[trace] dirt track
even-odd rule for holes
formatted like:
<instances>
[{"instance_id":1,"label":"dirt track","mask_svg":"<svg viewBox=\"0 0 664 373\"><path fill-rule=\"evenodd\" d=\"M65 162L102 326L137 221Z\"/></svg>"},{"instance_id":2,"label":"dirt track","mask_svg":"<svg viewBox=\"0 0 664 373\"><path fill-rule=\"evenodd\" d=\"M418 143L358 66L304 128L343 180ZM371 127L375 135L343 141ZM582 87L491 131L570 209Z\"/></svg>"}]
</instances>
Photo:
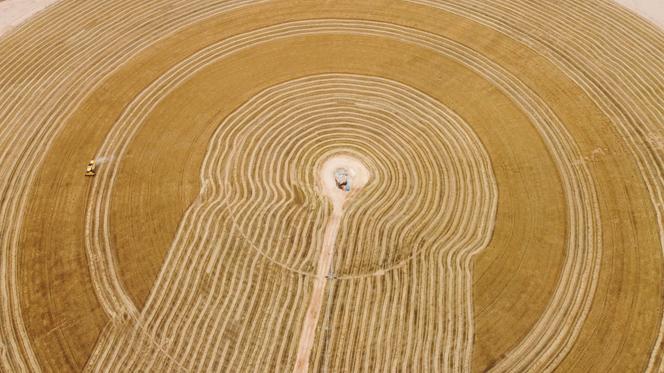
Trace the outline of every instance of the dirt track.
<instances>
[{"instance_id":1,"label":"dirt track","mask_svg":"<svg viewBox=\"0 0 664 373\"><path fill-rule=\"evenodd\" d=\"M308 356L309 371L662 371L663 303L664 129L664 34L607 2L461 1L387 2L209 2L63 2L0 41L0 216L1 365L5 371L200 371L293 371L298 355ZM343 211L334 241L332 277L319 284L326 226L336 214L316 185L322 161L339 152L353 156L366 166L373 178ZM310 352L298 353L313 296L322 296ZM101 161L97 177L83 178L85 163L94 157Z\"/></svg>"}]
</instances>

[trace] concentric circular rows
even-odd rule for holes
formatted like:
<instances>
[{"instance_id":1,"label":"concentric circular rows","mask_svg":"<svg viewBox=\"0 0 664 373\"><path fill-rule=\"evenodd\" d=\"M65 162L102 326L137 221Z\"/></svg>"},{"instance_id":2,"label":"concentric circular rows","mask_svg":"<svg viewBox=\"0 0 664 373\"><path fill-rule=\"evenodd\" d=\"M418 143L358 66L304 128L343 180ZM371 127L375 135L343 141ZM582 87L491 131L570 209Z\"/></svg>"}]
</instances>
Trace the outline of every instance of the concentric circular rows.
<instances>
[{"instance_id":1,"label":"concentric circular rows","mask_svg":"<svg viewBox=\"0 0 664 373\"><path fill-rule=\"evenodd\" d=\"M466 288L469 270L470 257L488 244L495 214L496 190L487 155L474 135L460 118L422 94L385 79L350 75L321 75L283 83L260 94L224 120L210 143L201 171L201 193L187 213L174 240L164 267L138 322L142 326L108 341L104 355L94 369L106 369L108 364L128 365L132 370L171 369L174 362L161 359L140 333L144 327L149 335L159 334L170 342L164 349L182 363L194 355L186 369L201 368L193 364L224 358L200 347L222 338L225 328L214 328L217 332L210 333L210 325L224 325L231 314L219 298L211 298L197 308L195 303L203 301L187 289L198 289L205 275L215 279L230 275L224 265L229 250L250 250L245 255L257 265L275 264L281 269L308 276L320 250L324 226L330 215L328 204L317 190L316 174L322 162L332 154L348 153L363 161L372 171L373 179L349 208L335 251L335 272L342 279L356 278L362 275L380 276L403 265L421 252L427 256L445 258L447 270L436 276ZM441 287L441 298L460 314L452 330L469 343L467 296L469 290ZM244 358L258 357L267 361L283 360L292 361L292 357L271 355L264 350L244 350ZM280 325L272 320L270 328L283 328L296 335L300 325ZM238 242L232 245L220 244L220 239L230 233ZM279 298L272 298L267 308L272 310ZM445 316L446 310L442 307L432 315ZM469 353L468 345L454 354ZM210 297L223 289L213 288ZM433 263L433 271L443 270Z\"/></svg>"},{"instance_id":2,"label":"concentric circular rows","mask_svg":"<svg viewBox=\"0 0 664 373\"><path fill-rule=\"evenodd\" d=\"M0 41L0 220L1 362L4 370L177 371L293 371L306 310L316 290L313 285L331 206L316 184L319 167L330 156L342 154L361 160L373 176L345 211L335 242L331 273L327 276L309 364L311 371L606 371L662 371L662 246L662 142L664 46L663 33L604 1L545 3L511 0L474 1L334 2L193 1L183 4L166 0L144 3L122 1L62 2ZM99 162L98 176L85 180L79 169L93 155Z\"/></svg>"}]
</instances>

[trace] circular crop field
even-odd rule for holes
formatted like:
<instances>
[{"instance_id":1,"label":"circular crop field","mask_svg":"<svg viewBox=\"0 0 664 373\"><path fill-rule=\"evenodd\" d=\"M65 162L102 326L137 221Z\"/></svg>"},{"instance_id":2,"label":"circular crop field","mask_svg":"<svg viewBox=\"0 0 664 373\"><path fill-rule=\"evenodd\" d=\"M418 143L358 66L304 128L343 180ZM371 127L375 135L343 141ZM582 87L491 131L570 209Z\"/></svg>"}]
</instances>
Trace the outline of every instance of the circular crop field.
<instances>
[{"instance_id":1,"label":"circular crop field","mask_svg":"<svg viewBox=\"0 0 664 373\"><path fill-rule=\"evenodd\" d=\"M664 32L609 1L478 0L192 1L61 0L0 40L0 371L31 371L414 372L664 372ZM88 161L95 160L94 176L85 176Z\"/></svg>"}]
</instances>

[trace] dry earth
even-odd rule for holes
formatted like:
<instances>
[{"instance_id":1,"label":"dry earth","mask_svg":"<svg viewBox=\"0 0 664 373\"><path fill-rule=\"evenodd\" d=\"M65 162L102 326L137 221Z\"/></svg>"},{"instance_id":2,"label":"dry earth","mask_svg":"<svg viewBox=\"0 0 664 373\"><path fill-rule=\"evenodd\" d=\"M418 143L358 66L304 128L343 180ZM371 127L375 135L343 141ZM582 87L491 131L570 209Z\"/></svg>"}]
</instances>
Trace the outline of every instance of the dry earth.
<instances>
[{"instance_id":1,"label":"dry earth","mask_svg":"<svg viewBox=\"0 0 664 373\"><path fill-rule=\"evenodd\" d=\"M16 28L23 22L41 11L58 0L0 0L0 35Z\"/></svg>"},{"instance_id":2,"label":"dry earth","mask_svg":"<svg viewBox=\"0 0 664 373\"><path fill-rule=\"evenodd\" d=\"M621 4L631 10L651 21L663 28L664 28L664 2L657 0L616 0L617 3Z\"/></svg>"},{"instance_id":3,"label":"dry earth","mask_svg":"<svg viewBox=\"0 0 664 373\"><path fill-rule=\"evenodd\" d=\"M0 366L2 371L217 371L648 372L664 372L664 32L613 3L602 0L573 1L487 0L333 1L71 1L63 0L0 39ZM347 167L352 187L348 193L335 189L329 170ZM99 163L96 177L82 176L89 158Z\"/></svg>"}]
</instances>

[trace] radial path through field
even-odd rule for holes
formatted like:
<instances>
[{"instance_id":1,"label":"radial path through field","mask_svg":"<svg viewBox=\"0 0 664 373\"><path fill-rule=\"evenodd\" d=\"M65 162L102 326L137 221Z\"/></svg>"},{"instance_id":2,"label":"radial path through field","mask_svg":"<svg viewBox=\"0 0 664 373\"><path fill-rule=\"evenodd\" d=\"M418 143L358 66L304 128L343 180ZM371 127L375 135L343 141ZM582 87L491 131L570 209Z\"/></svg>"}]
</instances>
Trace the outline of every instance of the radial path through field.
<instances>
[{"instance_id":1,"label":"radial path through field","mask_svg":"<svg viewBox=\"0 0 664 373\"><path fill-rule=\"evenodd\" d=\"M332 214L326 224L323 241L319 258L310 301L306 312L298 347L294 372L308 372L311 352L314 342L315 332L321 312L325 287L328 278L333 278L332 264L337 235L346 205L352 200L352 196L358 193L368 181L370 176L366 167L358 160L349 156L337 155L329 158L322 164L317 182L322 196L328 199L332 204ZM340 185L337 178L342 172L346 185Z\"/></svg>"}]
</instances>

